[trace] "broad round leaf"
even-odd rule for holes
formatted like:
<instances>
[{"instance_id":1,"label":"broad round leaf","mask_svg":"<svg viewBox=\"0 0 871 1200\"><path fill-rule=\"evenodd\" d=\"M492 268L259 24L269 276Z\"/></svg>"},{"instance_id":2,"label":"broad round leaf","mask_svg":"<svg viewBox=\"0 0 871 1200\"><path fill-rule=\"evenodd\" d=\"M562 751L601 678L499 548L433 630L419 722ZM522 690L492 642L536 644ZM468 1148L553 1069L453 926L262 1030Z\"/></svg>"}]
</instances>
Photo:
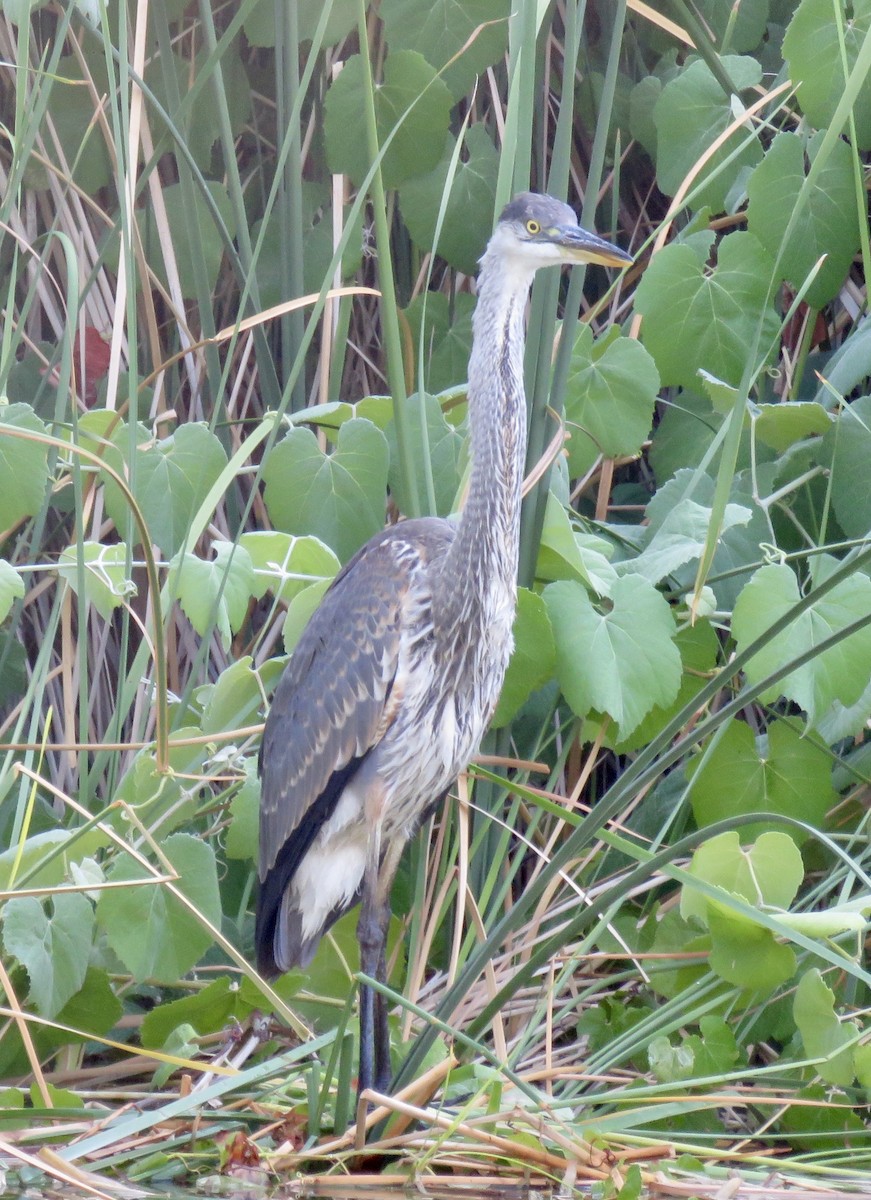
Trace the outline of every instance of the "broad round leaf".
<instances>
[{"instance_id":1,"label":"broad round leaf","mask_svg":"<svg viewBox=\"0 0 871 1200\"><path fill-rule=\"evenodd\" d=\"M15 956L27 971L30 982L30 999L41 1016L54 1018L73 995L81 988L85 978L93 941L94 915L92 905L81 893L55 895L51 902L53 910L51 917L47 915L43 902L33 897L12 898L6 902L3 913L3 939L6 950Z\"/></svg>"},{"instance_id":2,"label":"broad round leaf","mask_svg":"<svg viewBox=\"0 0 871 1200\"><path fill-rule=\"evenodd\" d=\"M270 590L281 603L289 603L298 592L311 584L331 580L340 568L338 557L324 542L313 536L296 537L279 531L258 531L244 533L239 539L239 545L249 553L255 576L253 595L259 600Z\"/></svg>"},{"instance_id":3,"label":"broad round leaf","mask_svg":"<svg viewBox=\"0 0 871 1200\"><path fill-rule=\"evenodd\" d=\"M733 385L738 385L748 364L748 350L758 344L760 355L769 352L780 322L768 299L768 287L774 263L752 234L737 232L724 237L719 245L717 267L710 272L689 244L671 244L657 254L644 274L636 294L636 307L644 316L642 340L655 359L663 385L682 384L691 388L698 385L697 373L702 369Z\"/></svg>"},{"instance_id":4,"label":"broad round leaf","mask_svg":"<svg viewBox=\"0 0 871 1200\"><path fill-rule=\"evenodd\" d=\"M175 557L171 563L168 580L171 593L177 596L180 605L196 631L202 636L208 635L214 626L219 633L225 650L229 648L233 634L240 629L247 614L249 601L254 594L256 583L253 566L247 551L242 546L223 541L215 541L212 546L214 559L210 561L188 552Z\"/></svg>"},{"instance_id":5,"label":"broad round leaf","mask_svg":"<svg viewBox=\"0 0 871 1200\"><path fill-rule=\"evenodd\" d=\"M764 693L764 698L774 700L782 693L806 711L809 724L813 725L828 713L835 701L846 707L855 703L866 688L871 674L871 628L871 623L790 673ZM859 571L834 588L765 645L746 665L745 672L751 682L761 682L771 673L859 618L871 612L871 579ZM740 593L734 609L732 630L739 650L743 650L800 600L798 581L791 568L784 564L770 564L759 569ZM833 568L832 559L820 558L813 563L816 579Z\"/></svg>"},{"instance_id":6,"label":"broad round leaf","mask_svg":"<svg viewBox=\"0 0 871 1200\"><path fill-rule=\"evenodd\" d=\"M867 0L853 0L849 5L843 0L801 0L784 36L783 52L790 78L798 85L798 100L811 123L818 127L828 126L844 91L846 71L851 71L871 27L871 3ZM853 108L859 149L871 148L871 75L865 79ZM838 4L842 10L843 41L846 63L842 59L841 42L838 25L833 15L833 4Z\"/></svg>"},{"instance_id":7,"label":"broad round leaf","mask_svg":"<svg viewBox=\"0 0 871 1200\"><path fill-rule=\"evenodd\" d=\"M483 125L473 125L468 128L464 140L464 153L457 164L444 212L437 247L435 237L438 218L443 204L454 140L449 135L441 162L429 174L412 178L400 188L400 204L404 221L415 243L424 250L436 249L440 256L466 274L474 274L490 233L495 200L499 155Z\"/></svg>"},{"instance_id":8,"label":"broad round leaf","mask_svg":"<svg viewBox=\"0 0 871 1200\"><path fill-rule=\"evenodd\" d=\"M472 317L475 301L469 293L463 292L450 299L441 292L425 292L414 298L404 313L411 328L416 364L418 355L422 356L424 383L432 394L449 388L454 389L458 383L466 379L472 340ZM421 339L421 324L424 333Z\"/></svg>"},{"instance_id":9,"label":"broad round leaf","mask_svg":"<svg viewBox=\"0 0 871 1200\"><path fill-rule=\"evenodd\" d=\"M719 0L695 0L695 8L712 34L719 49L725 49L724 41L734 53L742 53L756 49L765 33L769 12L769 0L745 0L737 7L726 5Z\"/></svg>"},{"instance_id":10,"label":"broad round leaf","mask_svg":"<svg viewBox=\"0 0 871 1200\"><path fill-rule=\"evenodd\" d=\"M48 480L46 447L37 442L21 439L6 431L13 429L21 429L44 434L47 428L29 405L20 403L0 407L0 530L9 529L22 519L38 512L42 505Z\"/></svg>"},{"instance_id":11,"label":"broad round leaf","mask_svg":"<svg viewBox=\"0 0 871 1200\"><path fill-rule=\"evenodd\" d=\"M806 164L814 161L824 134L819 133L807 142L796 134L785 132L778 135L748 182L748 228L774 259L779 254L778 273L797 289L801 287L821 256L825 259L813 281L803 295L812 308L820 308L837 294L860 243L851 150L844 141L835 142L812 190L807 194L785 245L783 241L807 173Z\"/></svg>"},{"instance_id":12,"label":"broad round leaf","mask_svg":"<svg viewBox=\"0 0 871 1200\"><path fill-rule=\"evenodd\" d=\"M582 586L572 581L559 581L548 586L544 593L554 632L557 654L557 674L566 700L580 717L594 710L610 716L618 727L618 738L627 738L653 706L669 704L678 692L682 673L680 655L674 643L675 628L673 616L667 602L649 583L636 575L617 579L611 587L607 611L599 612Z\"/></svg>"},{"instance_id":13,"label":"broad round leaf","mask_svg":"<svg viewBox=\"0 0 871 1200\"><path fill-rule=\"evenodd\" d=\"M0 559L0 621L4 620L10 611L15 600L23 598L25 593L24 580L6 559Z\"/></svg>"},{"instance_id":14,"label":"broad round leaf","mask_svg":"<svg viewBox=\"0 0 871 1200\"><path fill-rule=\"evenodd\" d=\"M674 195L691 169L718 137L735 119L731 100L702 59L694 59L677 77L666 84L652 112L657 131L657 178L660 188L668 195ZM708 206L717 212L724 211L727 193L737 172L743 167L755 165L762 157L761 145L749 128L739 127L713 155L693 184L694 191L702 183L701 191L695 194L692 203L695 210ZM738 90L750 89L761 81L761 67L754 58L725 55L721 61ZM734 153L730 166L715 176L716 170Z\"/></svg>"},{"instance_id":15,"label":"broad round leaf","mask_svg":"<svg viewBox=\"0 0 871 1200\"><path fill-rule=\"evenodd\" d=\"M774 831L763 833L750 845L742 847L741 840L745 826L740 830L727 831L705 841L694 853L689 869L691 874L709 884L717 886L741 898L751 905L786 909L793 902L804 879L804 869L801 854L793 838L782 832ZM707 896L685 884L681 896L680 912L685 919L696 918L705 924Z\"/></svg>"},{"instance_id":16,"label":"broad round leaf","mask_svg":"<svg viewBox=\"0 0 871 1200\"><path fill-rule=\"evenodd\" d=\"M572 476L583 475L601 454L609 458L638 454L651 429L655 404L660 383L656 366L648 351L636 340L625 337L606 337L595 343L589 325L581 324L573 349L565 398L566 425L570 436L568 443L569 465Z\"/></svg>"},{"instance_id":17,"label":"broad round leaf","mask_svg":"<svg viewBox=\"0 0 871 1200\"><path fill-rule=\"evenodd\" d=\"M114 609L123 605L125 600L136 593L136 585L126 575L127 557L127 548L124 543L114 543L110 545L87 541L81 547L83 580L85 598L93 604L104 619L109 620ZM73 545L61 553L58 565L58 575L67 582L74 592L78 593L79 575L78 559L79 547Z\"/></svg>"},{"instance_id":18,"label":"broad round leaf","mask_svg":"<svg viewBox=\"0 0 871 1200\"><path fill-rule=\"evenodd\" d=\"M709 961L712 970L728 982L747 990L769 993L794 975L797 966L795 953L790 946L777 941L771 931L722 905L713 902L708 904L707 924L711 934L712 944Z\"/></svg>"},{"instance_id":19,"label":"broad round leaf","mask_svg":"<svg viewBox=\"0 0 871 1200\"><path fill-rule=\"evenodd\" d=\"M381 160L383 180L387 188L397 187L406 180L433 170L440 159L449 124L451 94L421 54L405 50L389 54L385 61L383 82L375 88L376 123L379 147L383 148L388 137L396 130ZM371 164L365 135L361 127L361 115L365 110L364 65L361 57L357 55L350 58L330 88L325 101L325 132L328 166L334 174L348 174L357 187L362 183Z\"/></svg>"},{"instance_id":20,"label":"broad round leaf","mask_svg":"<svg viewBox=\"0 0 871 1200\"><path fill-rule=\"evenodd\" d=\"M519 588L513 632L515 646L507 670L496 711L491 723L492 727L499 728L509 724L531 693L548 681L553 674L555 663L555 645L546 604L541 596L524 588Z\"/></svg>"},{"instance_id":21,"label":"broad round leaf","mask_svg":"<svg viewBox=\"0 0 871 1200\"><path fill-rule=\"evenodd\" d=\"M158 1049L166 1044L167 1040L177 1028L184 1024L190 1024L200 1036L218 1032L228 1026L234 1019L247 1015L250 1010L242 999L238 984L228 976L221 976L203 988L181 998L159 1004L145 1015L141 1028L141 1043L144 1047Z\"/></svg>"},{"instance_id":22,"label":"broad round leaf","mask_svg":"<svg viewBox=\"0 0 871 1200\"><path fill-rule=\"evenodd\" d=\"M809 437L825 434L833 424L832 416L819 404L813 401L785 401L780 403L771 403L758 406L753 413L753 427L756 437L766 445L781 453L795 443Z\"/></svg>"},{"instance_id":23,"label":"broad round leaf","mask_svg":"<svg viewBox=\"0 0 871 1200\"><path fill-rule=\"evenodd\" d=\"M824 1059L815 1067L824 1081L840 1086L849 1086L854 1078L853 1052L846 1044L855 1040L858 1029L855 1023L840 1021L834 1011L835 994L824 982L817 968L809 968L802 977L796 990L793 1009L795 1020L803 1041L807 1057Z\"/></svg>"},{"instance_id":24,"label":"broad round leaf","mask_svg":"<svg viewBox=\"0 0 871 1200\"><path fill-rule=\"evenodd\" d=\"M112 948L137 981L149 978L170 982L178 979L196 964L212 943L212 936L189 910L162 883L149 883L103 891L97 907L98 922L105 931ZM222 917L214 852L206 841L188 834L175 833L161 843L161 849L179 876L176 886L213 925L220 927ZM121 854L114 862L109 875L110 880L143 880L152 877L144 866L127 854Z\"/></svg>"},{"instance_id":25,"label":"broad round leaf","mask_svg":"<svg viewBox=\"0 0 871 1200\"><path fill-rule=\"evenodd\" d=\"M617 742L606 734L604 744L615 748L620 755L630 754L648 744L665 726L705 685L708 675L716 668L719 646L717 636L711 624L705 620L697 620L694 625L688 625L680 629L675 636L675 643L681 655L682 671L680 686L674 699L667 705L655 705L629 737Z\"/></svg>"},{"instance_id":26,"label":"broad round leaf","mask_svg":"<svg viewBox=\"0 0 871 1200\"><path fill-rule=\"evenodd\" d=\"M697 560L704 548L712 516L712 509L685 496L668 510L660 523L656 525L640 554L635 558L629 560L621 567L625 572L642 575L650 582L656 584L685 564ZM751 510L741 505L726 504L720 529L724 532L737 525L747 525L752 516Z\"/></svg>"},{"instance_id":27,"label":"broad round leaf","mask_svg":"<svg viewBox=\"0 0 871 1200\"><path fill-rule=\"evenodd\" d=\"M146 520L151 538L169 558L185 544L193 518L228 461L219 441L203 423L188 422L179 426L173 434L155 444L140 444L135 453L135 462L129 463L128 431L122 428L115 434L115 444L122 448L134 494ZM104 476L107 510L119 531L124 531L128 521L127 501L109 476ZM107 462L113 457L107 453Z\"/></svg>"},{"instance_id":28,"label":"broad round leaf","mask_svg":"<svg viewBox=\"0 0 871 1200\"><path fill-rule=\"evenodd\" d=\"M871 530L871 472L867 469L871 458L871 396L861 396L845 407L825 436L824 447L831 457L831 494L834 511L840 525L849 537L862 538Z\"/></svg>"},{"instance_id":29,"label":"broad round leaf","mask_svg":"<svg viewBox=\"0 0 871 1200\"><path fill-rule=\"evenodd\" d=\"M387 41L391 51L416 50L436 69L445 68L442 77L455 98L459 99L475 85L478 76L502 57L508 43L508 20L511 10L509 0L381 0L379 13L386 26Z\"/></svg>"},{"instance_id":30,"label":"broad round leaf","mask_svg":"<svg viewBox=\"0 0 871 1200\"><path fill-rule=\"evenodd\" d=\"M247 40L252 45L260 47L274 47L276 43L276 15L278 11L273 0L259 0L247 16L243 26ZM357 0L332 0L321 48L331 46L346 36L356 26L359 9ZM295 0L298 11L300 40L310 40L314 38L323 10L323 0Z\"/></svg>"},{"instance_id":31,"label":"broad round leaf","mask_svg":"<svg viewBox=\"0 0 871 1200\"><path fill-rule=\"evenodd\" d=\"M388 468L388 448L386 438L371 422L361 417L343 422L339 430L336 449L330 456L323 453L312 431L296 427L272 449L264 467L265 500L271 518L276 526L292 534L316 536L332 548L343 562L369 538L382 528Z\"/></svg>"},{"instance_id":32,"label":"broad round leaf","mask_svg":"<svg viewBox=\"0 0 871 1200\"><path fill-rule=\"evenodd\" d=\"M179 233L172 242L182 295L186 299L196 299L198 295L196 262L202 263L205 286L211 290L215 287L225 248L223 235L200 189L195 187L189 202L181 184L170 184L162 189L168 228ZM153 206L135 209L146 260L168 288L167 279ZM235 224L232 207L226 187L217 181L206 180L205 187L230 237L235 236ZM192 203L193 209L191 227L197 231L194 243L181 233L188 228L184 214Z\"/></svg>"},{"instance_id":33,"label":"broad round leaf","mask_svg":"<svg viewBox=\"0 0 871 1200\"><path fill-rule=\"evenodd\" d=\"M464 450L464 440L461 434L447 422L437 399L429 394L423 397L423 423L426 433L426 442L423 437L420 397L416 394L409 397L406 410L407 430L410 444L415 461L415 476L422 492L424 485L424 455L428 453L436 504L435 515L446 516L453 510L461 479L461 462ZM404 472L400 469L401 462L395 422L391 421L386 430L390 459L390 468L388 479L392 497L400 511L407 513L411 508L411 499L407 492Z\"/></svg>"},{"instance_id":34,"label":"broad round leaf","mask_svg":"<svg viewBox=\"0 0 871 1200\"><path fill-rule=\"evenodd\" d=\"M689 763L687 773L691 783L690 797L697 825L703 827L738 814L769 813L787 815L820 828L835 798L831 782L831 761L829 755L785 722L775 720L758 740L747 724L733 719L706 755ZM741 827L739 837L747 843L768 830L786 832L799 844L808 836L796 828L761 820Z\"/></svg>"},{"instance_id":35,"label":"broad round leaf","mask_svg":"<svg viewBox=\"0 0 871 1200\"><path fill-rule=\"evenodd\" d=\"M65 173L70 170L77 186L91 197L110 184L113 178L113 161L101 123L96 117L99 107L94 95L104 95L109 86L103 53L88 38L80 49L86 63L87 83L77 54L65 55L59 62L57 76L53 79L49 95L48 112L65 164L61 169ZM54 141L53 137L43 139L42 150L57 162ZM42 186L48 186L47 176Z\"/></svg>"}]
</instances>

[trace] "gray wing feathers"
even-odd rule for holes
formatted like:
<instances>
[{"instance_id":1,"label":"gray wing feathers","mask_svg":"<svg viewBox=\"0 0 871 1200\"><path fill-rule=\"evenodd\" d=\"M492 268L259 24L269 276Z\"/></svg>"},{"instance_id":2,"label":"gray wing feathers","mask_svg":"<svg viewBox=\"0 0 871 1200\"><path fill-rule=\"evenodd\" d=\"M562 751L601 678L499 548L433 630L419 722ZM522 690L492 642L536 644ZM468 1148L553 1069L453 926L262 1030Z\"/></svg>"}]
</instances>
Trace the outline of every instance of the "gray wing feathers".
<instances>
[{"instance_id":1,"label":"gray wing feathers","mask_svg":"<svg viewBox=\"0 0 871 1200\"><path fill-rule=\"evenodd\" d=\"M453 528L444 521L424 520L401 523L369 542L336 578L305 629L276 690L264 732L262 748L261 821L259 876L263 881L282 848L318 797L323 793L332 775L367 753L383 736L401 699L394 691L402 629L402 610L416 571L434 555L442 554L453 537Z\"/></svg>"}]
</instances>

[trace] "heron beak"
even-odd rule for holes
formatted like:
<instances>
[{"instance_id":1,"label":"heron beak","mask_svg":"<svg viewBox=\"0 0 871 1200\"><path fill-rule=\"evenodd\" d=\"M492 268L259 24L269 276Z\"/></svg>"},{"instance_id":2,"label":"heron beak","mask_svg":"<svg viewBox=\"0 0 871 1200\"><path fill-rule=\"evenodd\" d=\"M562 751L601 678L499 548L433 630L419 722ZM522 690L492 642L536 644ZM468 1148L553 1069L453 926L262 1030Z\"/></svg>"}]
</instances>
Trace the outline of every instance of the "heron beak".
<instances>
[{"instance_id":1,"label":"heron beak","mask_svg":"<svg viewBox=\"0 0 871 1200\"><path fill-rule=\"evenodd\" d=\"M575 226L561 226L553 230L555 244L565 251L567 258L571 261L582 263L594 263L615 267L626 267L634 261L632 256L606 240L591 232Z\"/></svg>"}]
</instances>

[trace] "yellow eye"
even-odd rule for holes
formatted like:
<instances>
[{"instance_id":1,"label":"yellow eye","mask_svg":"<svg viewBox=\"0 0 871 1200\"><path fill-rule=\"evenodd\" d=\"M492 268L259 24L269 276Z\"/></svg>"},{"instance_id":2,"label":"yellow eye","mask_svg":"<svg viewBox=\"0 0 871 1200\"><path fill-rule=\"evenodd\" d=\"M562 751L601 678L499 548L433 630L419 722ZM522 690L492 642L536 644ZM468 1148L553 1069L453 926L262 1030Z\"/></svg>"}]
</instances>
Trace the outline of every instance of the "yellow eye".
<instances>
[{"instance_id":1,"label":"yellow eye","mask_svg":"<svg viewBox=\"0 0 871 1200\"><path fill-rule=\"evenodd\" d=\"M541 228L540 223L534 219L528 219L526 222L526 229L529 234L534 236L541 232Z\"/></svg>"}]
</instances>

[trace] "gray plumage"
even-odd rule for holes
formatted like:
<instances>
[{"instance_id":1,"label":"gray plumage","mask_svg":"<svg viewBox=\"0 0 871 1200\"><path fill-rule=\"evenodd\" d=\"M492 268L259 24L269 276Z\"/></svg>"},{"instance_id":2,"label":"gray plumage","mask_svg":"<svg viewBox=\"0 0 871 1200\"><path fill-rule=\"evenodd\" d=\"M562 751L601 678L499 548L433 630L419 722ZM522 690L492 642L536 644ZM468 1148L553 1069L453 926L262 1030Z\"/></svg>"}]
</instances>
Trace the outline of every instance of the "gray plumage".
<instances>
[{"instance_id":1,"label":"gray plumage","mask_svg":"<svg viewBox=\"0 0 871 1200\"><path fill-rule=\"evenodd\" d=\"M481 261L467 389L472 463L467 499L459 523L433 518L402 521L369 541L340 572L306 627L275 692L261 747L260 887L256 931L258 969L268 977L309 962L325 929L362 898L359 932L363 973L383 980L390 889L404 845L477 750L495 708L512 648L526 421L523 381L524 313L532 276L541 265L595 261L617 266L632 261L621 250L579 228L572 209L551 197L524 193L507 205ZM367 988L361 989L361 1088L389 1083L389 1048L384 1003Z\"/></svg>"}]
</instances>

